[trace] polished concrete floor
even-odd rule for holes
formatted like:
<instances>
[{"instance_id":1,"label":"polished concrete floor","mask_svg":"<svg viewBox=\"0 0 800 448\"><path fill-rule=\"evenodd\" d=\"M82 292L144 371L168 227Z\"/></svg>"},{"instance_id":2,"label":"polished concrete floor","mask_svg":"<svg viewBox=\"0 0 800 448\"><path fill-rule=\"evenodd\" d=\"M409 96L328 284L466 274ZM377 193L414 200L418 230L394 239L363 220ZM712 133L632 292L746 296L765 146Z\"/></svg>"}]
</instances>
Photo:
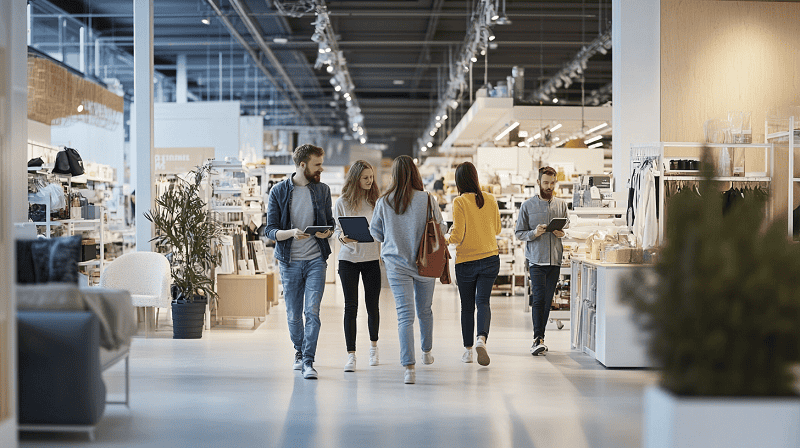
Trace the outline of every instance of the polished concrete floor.
<instances>
[{"instance_id":1,"label":"polished concrete floor","mask_svg":"<svg viewBox=\"0 0 800 448\"><path fill-rule=\"evenodd\" d=\"M284 304L273 307L265 322L254 329L252 320L228 320L204 333L202 340L172 340L169 326L162 326L153 337L135 339L131 351L131 407L109 405L91 443L84 434L22 434L21 447L81 446L104 447L456 447L638 447L641 440L642 389L656 380L652 371L607 369L585 355L569 350L569 323L560 331L552 323L546 332L550 352L541 358L529 355L532 333L530 316L524 309L524 296L492 296L492 326L488 343L491 365L463 364L457 288L437 284L434 300L434 365L422 365L418 347L417 384L405 385L399 359L396 314L390 290L384 288L381 299L380 366L369 367L366 313L362 305L359 312L358 363L356 373L343 373L346 354L342 326L343 298L337 285L327 284L321 315L322 325L315 365L320 380L305 380L292 368L293 350L288 336ZM104 374L111 400L120 397L124 370L121 364Z\"/></svg>"}]
</instances>

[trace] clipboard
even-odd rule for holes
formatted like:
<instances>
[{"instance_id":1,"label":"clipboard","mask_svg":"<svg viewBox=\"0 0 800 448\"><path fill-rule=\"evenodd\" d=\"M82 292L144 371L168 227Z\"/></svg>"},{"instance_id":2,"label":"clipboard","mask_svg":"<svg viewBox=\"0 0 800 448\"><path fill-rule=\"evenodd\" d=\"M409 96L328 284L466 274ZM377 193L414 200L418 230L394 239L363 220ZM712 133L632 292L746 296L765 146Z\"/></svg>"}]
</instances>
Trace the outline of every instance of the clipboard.
<instances>
[{"instance_id":1,"label":"clipboard","mask_svg":"<svg viewBox=\"0 0 800 448\"><path fill-rule=\"evenodd\" d=\"M553 218L548 225L545 230L545 232L552 232L556 230L562 230L567 223L567 218Z\"/></svg>"},{"instance_id":2,"label":"clipboard","mask_svg":"<svg viewBox=\"0 0 800 448\"><path fill-rule=\"evenodd\" d=\"M341 226L343 235L344 235L359 242L369 243L375 241L370 233L368 220L363 216L343 217L338 218Z\"/></svg>"}]
</instances>

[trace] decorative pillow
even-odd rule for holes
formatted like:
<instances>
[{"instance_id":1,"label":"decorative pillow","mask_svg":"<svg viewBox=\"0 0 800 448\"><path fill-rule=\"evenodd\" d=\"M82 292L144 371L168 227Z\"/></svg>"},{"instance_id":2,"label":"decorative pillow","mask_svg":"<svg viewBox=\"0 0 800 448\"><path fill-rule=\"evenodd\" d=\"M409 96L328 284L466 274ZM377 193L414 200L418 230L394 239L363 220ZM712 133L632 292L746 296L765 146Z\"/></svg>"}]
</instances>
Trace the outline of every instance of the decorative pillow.
<instances>
[{"instance_id":1,"label":"decorative pillow","mask_svg":"<svg viewBox=\"0 0 800 448\"><path fill-rule=\"evenodd\" d=\"M64 237L38 240L32 243L32 252L34 263L34 270L37 283L54 282L78 283L78 271L77 264L80 259L81 247L81 236L77 235L70 237Z\"/></svg>"},{"instance_id":2,"label":"decorative pillow","mask_svg":"<svg viewBox=\"0 0 800 448\"><path fill-rule=\"evenodd\" d=\"M37 240L33 239L27 240L16 240L17 282L19 284L31 284L36 282L31 245Z\"/></svg>"}]
</instances>

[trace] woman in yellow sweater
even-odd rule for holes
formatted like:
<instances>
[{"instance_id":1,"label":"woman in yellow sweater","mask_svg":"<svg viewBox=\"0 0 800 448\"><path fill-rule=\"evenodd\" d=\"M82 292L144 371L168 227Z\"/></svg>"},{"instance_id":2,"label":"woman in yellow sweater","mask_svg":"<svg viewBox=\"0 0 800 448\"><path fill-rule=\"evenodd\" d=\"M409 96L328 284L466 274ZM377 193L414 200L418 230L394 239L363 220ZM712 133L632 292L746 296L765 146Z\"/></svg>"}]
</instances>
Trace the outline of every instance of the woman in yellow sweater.
<instances>
[{"instance_id":1,"label":"woman in yellow sweater","mask_svg":"<svg viewBox=\"0 0 800 448\"><path fill-rule=\"evenodd\" d=\"M501 231L500 215L496 200L492 195L481 191L476 169L472 163L466 162L458 166L455 173L456 186L460 195L453 202L453 226L448 242L457 246L455 273L461 301L461 318L463 342L466 350L461 360L466 363L473 363L473 332L475 328L475 309L477 304L477 341L474 345L479 364L483 366L488 365L490 361L486 347L491 318L490 297L493 284L499 272L500 262L496 237Z\"/></svg>"}]
</instances>

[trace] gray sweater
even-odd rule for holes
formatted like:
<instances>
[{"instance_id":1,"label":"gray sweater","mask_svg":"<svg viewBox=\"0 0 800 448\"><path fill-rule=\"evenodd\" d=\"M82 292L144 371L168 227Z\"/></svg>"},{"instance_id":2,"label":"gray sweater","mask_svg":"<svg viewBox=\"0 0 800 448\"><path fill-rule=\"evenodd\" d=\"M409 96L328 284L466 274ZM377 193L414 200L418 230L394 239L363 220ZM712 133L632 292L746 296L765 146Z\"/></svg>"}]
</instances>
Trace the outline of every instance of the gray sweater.
<instances>
[{"instance_id":1,"label":"gray sweater","mask_svg":"<svg viewBox=\"0 0 800 448\"><path fill-rule=\"evenodd\" d=\"M542 199L537 195L524 202L520 209L515 232L516 239L526 242L525 256L530 264L560 266L562 262L563 250L561 239L557 237L551 232L546 232L537 238L534 238L537 226L541 224L547 225L554 218L568 218L568 211L566 201L558 198L552 198L549 202Z\"/></svg>"},{"instance_id":2,"label":"gray sweater","mask_svg":"<svg viewBox=\"0 0 800 448\"><path fill-rule=\"evenodd\" d=\"M372 218L370 231L374 239L382 243L381 255L387 270L387 274L398 273L406 275L418 275L416 261L419 245L424 231L427 215L428 193L421 191L416 191L406 211L401 215L396 214L394 210L386 201L385 197L380 198L377 203ZM440 226L443 233L447 230L436 201L431 198L432 208L434 219Z\"/></svg>"}]
</instances>

